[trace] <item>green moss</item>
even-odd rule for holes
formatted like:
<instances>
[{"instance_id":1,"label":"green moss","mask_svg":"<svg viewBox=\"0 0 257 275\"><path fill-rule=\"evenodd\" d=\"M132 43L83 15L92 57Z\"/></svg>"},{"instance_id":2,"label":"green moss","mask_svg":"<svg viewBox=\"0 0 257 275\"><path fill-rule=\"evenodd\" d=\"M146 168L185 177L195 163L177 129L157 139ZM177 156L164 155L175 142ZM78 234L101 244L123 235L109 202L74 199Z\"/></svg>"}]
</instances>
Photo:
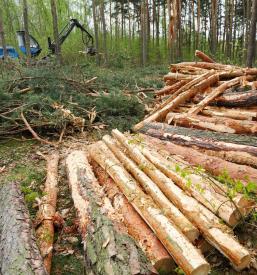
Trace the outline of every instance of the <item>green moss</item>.
<instances>
[{"instance_id":1,"label":"green moss","mask_svg":"<svg viewBox=\"0 0 257 275\"><path fill-rule=\"evenodd\" d=\"M84 271L83 258L79 258L75 256L77 255L66 255L68 256L62 255L56 255L53 257L52 264L52 269L51 274L58 275L73 275L84 274Z\"/></svg>"}]
</instances>

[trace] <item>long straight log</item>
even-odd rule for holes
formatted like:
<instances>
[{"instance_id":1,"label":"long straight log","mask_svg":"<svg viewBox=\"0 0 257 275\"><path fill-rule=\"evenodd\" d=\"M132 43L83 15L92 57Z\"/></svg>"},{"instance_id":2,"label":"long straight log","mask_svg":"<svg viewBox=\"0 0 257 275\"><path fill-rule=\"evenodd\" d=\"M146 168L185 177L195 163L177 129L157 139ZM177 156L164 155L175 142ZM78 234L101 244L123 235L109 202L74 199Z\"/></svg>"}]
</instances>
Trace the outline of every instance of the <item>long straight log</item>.
<instances>
[{"instance_id":1,"label":"long straight log","mask_svg":"<svg viewBox=\"0 0 257 275\"><path fill-rule=\"evenodd\" d=\"M179 266L183 269L186 274L196 274L203 275L208 273L209 269L209 265L196 249L168 218L163 215L161 210L153 203L152 199L145 194L138 186L136 182L123 167L113 154L103 142L99 142L89 146L89 151L90 155L96 162L102 166L113 179L119 187L120 189L140 215L147 222Z\"/></svg>"},{"instance_id":2,"label":"long straight log","mask_svg":"<svg viewBox=\"0 0 257 275\"><path fill-rule=\"evenodd\" d=\"M155 94L157 96L161 96L171 94L175 92L182 87L187 83L189 82L186 80L182 80L170 86L166 86L160 90L156 91Z\"/></svg>"},{"instance_id":3,"label":"long straight log","mask_svg":"<svg viewBox=\"0 0 257 275\"><path fill-rule=\"evenodd\" d=\"M99 186L90 165L84 152L80 151L74 151L67 157L66 162L67 174L75 207L78 213L80 224L80 230L84 244L85 262L87 272L91 271L94 275L99 273L104 274L151 274L151 265L146 258L143 253L136 245L133 239L121 232L118 232L113 223L107 216L103 214L107 211L102 202L99 192Z\"/></svg>"},{"instance_id":4,"label":"long straight log","mask_svg":"<svg viewBox=\"0 0 257 275\"><path fill-rule=\"evenodd\" d=\"M183 80L188 80L190 81L196 78L197 76L192 75L188 74L175 73L169 72L168 74L163 77L164 82L165 81L170 80L174 80L178 81Z\"/></svg>"},{"instance_id":5,"label":"long straight log","mask_svg":"<svg viewBox=\"0 0 257 275\"><path fill-rule=\"evenodd\" d=\"M6 274L46 275L48 274L44 266L42 257L41 256L33 233L32 224L30 220L28 210L25 205L24 198L17 183L7 183L0 186L0 274Z\"/></svg>"},{"instance_id":6,"label":"long straight log","mask_svg":"<svg viewBox=\"0 0 257 275\"><path fill-rule=\"evenodd\" d=\"M191 66L187 66L179 65L177 67L177 64L172 64L170 67L170 71L173 72L178 72L186 74L196 75L200 75L205 73L209 71L205 69L204 69Z\"/></svg>"},{"instance_id":7,"label":"long straight log","mask_svg":"<svg viewBox=\"0 0 257 275\"><path fill-rule=\"evenodd\" d=\"M197 229L166 197L155 183L130 159L126 155L122 150L123 148L113 139L109 136L103 136L103 140L109 148L124 166L134 177L141 185L147 194L148 193L152 198L155 202L160 208L164 210L164 214L173 221L188 239L193 243L199 236L199 232Z\"/></svg>"},{"instance_id":8,"label":"long straight log","mask_svg":"<svg viewBox=\"0 0 257 275\"><path fill-rule=\"evenodd\" d=\"M185 127L193 127L199 129L206 129L219 132L231 133L242 134L257 134L257 122L238 120L228 118L216 117L207 117L199 115L180 114L169 112L166 118L166 122L169 124L173 123L174 124Z\"/></svg>"},{"instance_id":9,"label":"long straight log","mask_svg":"<svg viewBox=\"0 0 257 275\"><path fill-rule=\"evenodd\" d=\"M198 50L195 51L195 56L201 59L202 61L210 63L215 63L215 61L207 55L204 53Z\"/></svg>"},{"instance_id":10,"label":"long straight log","mask_svg":"<svg viewBox=\"0 0 257 275\"><path fill-rule=\"evenodd\" d=\"M238 269L242 269L249 265L250 259L250 253L242 246L229 234L225 233L225 231L230 229L225 225L217 227L220 223L219 219L214 214L199 203L193 198L188 196L170 179L161 172L153 165L138 151L132 143L128 141L124 135L117 130L113 130L112 133L115 138L126 147L128 153L138 164L144 166L144 171L160 188L169 199L195 224L199 229L205 238L231 261Z\"/></svg>"},{"instance_id":11,"label":"long straight log","mask_svg":"<svg viewBox=\"0 0 257 275\"><path fill-rule=\"evenodd\" d=\"M176 93L171 96L171 98L173 98L174 95L178 93L177 97L171 100L171 99L168 99L164 104L160 110L158 110L154 113L139 123L135 125L133 129L136 131L143 127L144 125L148 123L156 120L156 121L160 120L166 116L170 111L177 107L182 103L183 103L187 100L192 97L197 93L202 91L208 87L212 85L218 81L218 74L213 74L211 71L210 74L207 74L195 79L182 87L184 89L185 89L183 92L178 90ZM188 84L192 85L193 82L197 83L192 88L186 89L185 88ZM203 79L205 79L200 82L198 81L203 78Z\"/></svg>"},{"instance_id":12,"label":"long straight log","mask_svg":"<svg viewBox=\"0 0 257 275\"><path fill-rule=\"evenodd\" d=\"M209 70L219 70L224 71L222 70L232 71L238 69L242 69L241 67L237 66L230 65L226 65L218 63L200 62L182 62L174 65L178 66L182 65L183 66L191 66L199 68L201 68Z\"/></svg>"},{"instance_id":13,"label":"long straight log","mask_svg":"<svg viewBox=\"0 0 257 275\"><path fill-rule=\"evenodd\" d=\"M156 137L151 137L147 135L142 135L142 138L147 141L148 141L151 146L156 146L158 149L166 151L172 155L178 155L188 162L193 165L202 167L213 175L218 176L223 175L224 171L228 173L229 177L235 180L241 180L245 185L250 181L257 183L257 170L248 166L244 165L240 165L229 162L217 157L212 157L199 152L191 148L186 147L174 144L175 143L170 142L168 137L165 137L159 133L155 130L154 134L152 130L152 136Z\"/></svg>"},{"instance_id":14,"label":"long straight log","mask_svg":"<svg viewBox=\"0 0 257 275\"><path fill-rule=\"evenodd\" d=\"M44 190L44 195L37 214L37 219L40 223L36 229L36 233L37 239L41 254L44 260L44 264L49 275L51 271L52 258L54 237L54 230L53 217L55 214L56 210L58 186L58 172L59 152L54 152L46 157L47 165L46 169L47 173Z\"/></svg>"},{"instance_id":15,"label":"long straight log","mask_svg":"<svg viewBox=\"0 0 257 275\"><path fill-rule=\"evenodd\" d=\"M122 220L126 227L130 236L136 240L138 244L145 253L146 255L151 261L154 267L157 271L162 272L166 274L170 273L175 269L175 264L172 258L150 228L135 210L123 194L122 194L113 180L102 167L95 162L96 161L91 160L90 163L97 178L100 185L104 187L104 190L111 201L113 206L117 213L122 216Z\"/></svg>"}]
</instances>

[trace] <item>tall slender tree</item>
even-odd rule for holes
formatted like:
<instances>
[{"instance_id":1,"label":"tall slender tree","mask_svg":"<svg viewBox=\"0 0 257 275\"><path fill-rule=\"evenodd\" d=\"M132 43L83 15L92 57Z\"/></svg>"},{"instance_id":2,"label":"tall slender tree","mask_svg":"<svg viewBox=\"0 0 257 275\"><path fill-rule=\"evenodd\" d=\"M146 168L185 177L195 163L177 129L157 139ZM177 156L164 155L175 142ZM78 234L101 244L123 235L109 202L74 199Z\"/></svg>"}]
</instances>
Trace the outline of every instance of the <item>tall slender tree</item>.
<instances>
[{"instance_id":1,"label":"tall slender tree","mask_svg":"<svg viewBox=\"0 0 257 275\"><path fill-rule=\"evenodd\" d=\"M25 45L27 60L27 61L29 64L31 59L30 44L29 30L28 15L28 9L27 0L23 0L23 21L24 25L25 39Z\"/></svg>"},{"instance_id":2,"label":"tall slender tree","mask_svg":"<svg viewBox=\"0 0 257 275\"><path fill-rule=\"evenodd\" d=\"M5 39L4 27L3 22L4 21L3 18L3 12L1 6L0 8L0 42L3 48L3 55L6 60L7 56L7 51Z\"/></svg>"}]
</instances>

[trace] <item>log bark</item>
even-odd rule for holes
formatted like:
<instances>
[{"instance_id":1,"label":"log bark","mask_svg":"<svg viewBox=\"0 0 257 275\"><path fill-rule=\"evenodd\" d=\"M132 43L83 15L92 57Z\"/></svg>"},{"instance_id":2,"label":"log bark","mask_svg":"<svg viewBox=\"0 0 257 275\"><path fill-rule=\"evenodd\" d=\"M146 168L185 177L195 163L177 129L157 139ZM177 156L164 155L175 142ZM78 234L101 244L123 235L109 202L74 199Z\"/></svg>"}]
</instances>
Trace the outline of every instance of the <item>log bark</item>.
<instances>
[{"instance_id":1,"label":"log bark","mask_svg":"<svg viewBox=\"0 0 257 275\"><path fill-rule=\"evenodd\" d=\"M40 251L41 254L44 260L44 264L49 275L51 271L52 255L53 251L54 233L54 229L53 218L56 212L57 197L58 189L58 172L59 152L53 152L52 154L46 157L47 165L46 169L47 171L47 175L44 190L45 195L42 198L40 206L38 211L37 216L38 225L36 231L36 235Z\"/></svg>"},{"instance_id":2,"label":"log bark","mask_svg":"<svg viewBox=\"0 0 257 275\"><path fill-rule=\"evenodd\" d=\"M229 228L226 226L216 226L220 223L219 219L214 214L199 203L193 198L188 196L166 176L147 161L147 159L135 149L133 143L128 141L124 135L117 130L113 130L112 133L117 140L125 146L130 157L136 161L138 165L143 165L144 171L160 188L163 192L191 221L193 223L197 226L205 238L230 260L238 269L242 269L249 265L250 259L250 253L242 246L229 234L225 233Z\"/></svg>"},{"instance_id":3,"label":"log bark","mask_svg":"<svg viewBox=\"0 0 257 275\"><path fill-rule=\"evenodd\" d=\"M141 250L136 245L133 239L126 235L117 231L108 217L103 214L107 211L103 207L101 199L97 191L98 184L90 165L84 152L80 151L74 151L67 157L66 162L67 173L75 207L78 213L80 224L80 230L84 243L85 261L86 269L91 271L95 274L117 274L151 274L151 266Z\"/></svg>"},{"instance_id":4,"label":"log bark","mask_svg":"<svg viewBox=\"0 0 257 275\"><path fill-rule=\"evenodd\" d=\"M201 59L202 61L210 63L215 63L215 61L207 55L204 53L198 50L195 51L195 56Z\"/></svg>"},{"instance_id":5,"label":"log bark","mask_svg":"<svg viewBox=\"0 0 257 275\"><path fill-rule=\"evenodd\" d=\"M169 124L173 123L174 124L185 127L193 127L199 129L207 129L213 131L228 133L241 134L250 134L257 135L257 122L252 121L238 120L228 118L216 117L208 117L199 115L179 114L171 112L166 116L166 122Z\"/></svg>"},{"instance_id":6,"label":"log bark","mask_svg":"<svg viewBox=\"0 0 257 275\"><path fill-rule=\"evenodd\" d=\"M202 167L213 175L218 176L222 174L226 171L231 178L235 180L239 180L246 184L250 181L257 183L257 170L253 168L243 165L234 164L224 160L217 157L211 157L190 148L177 145L171 142L169 142L169 138L165 138L164 136L160 136L156 129L154 134L152 130L151 135L155 134L155 138L147 135L143 135L143 138L151 144L151 146L155 146L159 149L165 150L172 155L178 155L182 157L186 161L193 165ZM163 138L165 140L159 140Z\"/></svg>"},{"instance_id":7,"label":"log bark","mask_svg":"<svg viewBox=\"0 0 257 275\"><path fill-rule=\"evenodd\" d=\"M175 92L182 87L187 83L189 82L186 80L182 80L170 86L166 86L160 90L156 91L155 94L157 96L161 96L171 94Z\"/></svg>"},{"instance_id":8,"label":"log bark","mask_svg":"<svg viewBox=\"0 0 257 275\"><path fill-rule=\"evenodd\" d=\"M208 70L200 68L187 65L175 64L171 64L170 69L171 72L177 72L189 74L196 75L200 75L208 72Z\"/></svg>"},{"instance_id":9,"label":"log bark","mask_svg":"<svg viewBox=\"0 0 257 275\"><path fill-rule=\"evenodd\" d=\"M218 81L218 75L211 72L210 74L204 75L194 80L193 80L184 86L176 92L171 96L171 99L169 99L160 106L160 110L158 110L154 113L139 123L135 125L133 129L136 131L143 127L144 125L148 123L156 120L156 121L160 120L166 116L170 111L179 106L179 105L195 95L195 94L204 90ZM189 87L190 85L194 85L193 87L191 86L191 88L187 89L186 86ZM203 80L201 81L199 83L199 80Z\"/></svg>"},{"instance_id":10,"label":"log bark","mask_svg":"<svg viewBox=\"0 0 257 275\"><path fill-rule=\"evenodd\" d=\"M178 66L189 66L206 69L209 70L218 70L222 71L224 70L231 71L239 69L239 70L242 69L241 67L237 66L230 65L226 65L218 63L200 62L182 62L175 65ZM171 66L173 66L172 64Z\"/></svg>"},{"instance_id":11,"label":"log bark","mask_svg":"<svg viewBox=\"0 0 257 275\"><path fill-rule=\"evenodd\" d=\"M150 228L135 210L131 204L126 198L120 191L117 186L113 180L100 165L98 165L95 161L91 160L90 163L97 178L100 185L104 187L106 194L111 201L114 208L122 217L123 222L128 230L128 234L137 241L138 244L145 253L150 260L154 267L158 272L163 272L166 274L170 273L175 269L175 264L172 258Z\"/></svg>"},{"instance_id":12,"label":"log bark","mask_svg":"<svg viewBox=\"0 0 257 275\"><path fill-rule=\"evenodd\" d=\"M136 182L123 167L113 154L103 142L99 142L89 146L90 155L97 163L101 165L113 179L119 187L120 189L140 215L149 225L166 248L178 265L183 269L186 274L207 274L209 270L209 265L199 253L196 249L168 218L163 215L161 210L153 203L152 199L145 194L138 186Z\"/></svg>"},{"instance_id":13,"label":"log bark","mask_svg":"<svg viewBox=\"0 0 257 275\"><path fill-rule=\"evenodd\" d=\"M40 275L46 275L48 274L44 266L43 261L36 243L36 240L33 234L33 230L28 211L25 205L24 198L17 183L8 183L0 186L0 260L0 274Z\"/></svg>"},{"instance_id":14,"label":"log bark","mask_svg":"<svg viewBox=\"0 0 257 275\"><path fill-rule=\"evenodd\" d=\"M129 171L140 184L146 193L150 195L158 206L162 209L164 209L164 214L175 224L193 244L199 236L199 232L197 229L165 196L156 184L130 159L126 155L124 151L124 147L122 147L113 139L109 136L105 135L107 136L102 137L104 142L119 160L123 164L127 171Z\"/></svg>"},{"instance_id":15,"label":"log bark","mask_svg":"<svg viewBox=\"0 0 257 275\"><path fill-rule=\"evenodd\" d=\"M214 105L226 107L245 107L256 106L257 104L257 90L252 90L252 91L233 93L228 93L218 97L214 100L213 101L210 105ZM200 102L203 98L203 96L199 95L197 95L193 100L194 104Z\"/></svg>"},{"instance_id":16,"label":"log bark","mask_svg":"<svg viewBox=\"0 0 257 275\"><path fill-rule=\"evenodd\" d=\"M218 96L223 93L227 89L237 85L240 83L241 79L240 77L233 79L224 83L216 88L200 102L195 106L191 108L188 112L188 114L197 114L204 109L205 105L206 106Z\"/></svg>"},{"instance_id":17,"label":"log bark","mask_svg":"<svg viewBox=\"0 0 257 275\"><path fill-rule=\"evenodd\" d=\"M168 74L164 76L163 80L165 81L169 80L173 81L176 80L174 81L188 80L190 81L196 78L197 76L192 75L188 74L174 73L171 72L169 73Z\"/></svg>"}]
</instances>

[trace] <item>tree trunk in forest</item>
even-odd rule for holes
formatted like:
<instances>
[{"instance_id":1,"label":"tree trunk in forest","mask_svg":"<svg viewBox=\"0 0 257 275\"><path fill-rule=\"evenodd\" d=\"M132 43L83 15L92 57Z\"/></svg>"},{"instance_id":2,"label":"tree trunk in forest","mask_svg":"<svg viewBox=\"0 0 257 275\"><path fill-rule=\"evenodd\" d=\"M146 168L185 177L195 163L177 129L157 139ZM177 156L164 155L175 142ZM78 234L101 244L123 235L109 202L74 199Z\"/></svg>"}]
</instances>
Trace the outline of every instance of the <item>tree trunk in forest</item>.
<instances>
[{"instance_id":1,"label":"tree trunk in forest","mask_svg":"<svg viewBox=\"0 0 257 275\"><path fill-rule=\"evenodd\" d=\"M151 261L155 269L160 272L164 272L168 274L174 270L175 264L172 258L158 239L153 232L136 211L120 190L113 180L102 167L95 162L96 161L91 160L90 163L96 176L98 180L100 185L104 187L104 191L105 191L113 206L118 212L122 216L123 222L128 230L128 234L136 240L138 244L146 254L146 255Z\"/></svg>"},{"instance_id":2,"label":"tree trunk in forest","mask_svg":"<svg viewBox=\"0 0 257 275\"><path fill-rule=\"evenodd\" d=\"M201 166L207 171L216 176L222 175L225 171L228 173L229 177L235 180L241 180L246 186L249 181L257 182L257 169L252 168L248 166L235 164L224 160L220 158L216 157L211 157L202 153L201 153L196 150L186 147L175 144L169 141L174 141L167 135L164 136L160 131L154 130L146 132L153 137L146 135L142 135L144 140L149 141L150 146L157 146L154 148L158 148L164 150L173 155L178 155L191 164L197 166ZM187 141L183 145L187 146Z\"/></svg>"},{"instance_id":3,"label":"tree trunk in forest","mask_svg":"<svg viewBox=\"0 0 257 275\"><path fill-rule=\"evenodd\" d=\"M46 157L47 165L47 176L45 184L44 193L45 194L42 198L37 215L37 221L39 224L37 225L36 232L37 240L41 254L44 260L44 264L48 273L51 274L52 257L53 251L54 233L54 229L53 218L56 212L57 197L58 187L58 171L59 153L55 152L50 154L50 155Z\"/></svg>"},{"instance_id":4,"label":"tree trunk in forest","mask_svg":"<svg viewBox=\"0 0 257 275\"><path fill-rule=\"evenodd\" d=\"M194 243L199 236L199 232L177 208L168 200L162 192L149 177L147 177L143 171L139 169L137 165L127 157L124 151L124 146L123 148L113 139L109 136L104 136L103 140L105 143L113 153L124 166L134 177L139 183L145 191L148 194L152 197L155 202L161 209L165 209L165 215L172 220L189 240Z\"/></svg>"},{"instance_id":5,"label":"tree trunk in forest","mask_svg":"<svg viewBox=\"0 0 257 275\"><path fill-rule=\"evenodd\" d=\"M96 59L97 65L100 65L99 47L99 42L98 29L98 25L96 13L96 0L92 0L92 5L93 19L94 27L95 41L95 45L97 53L96 55ZM114 34L117 35L117 33ZM115 29L116 31L116 28ZM117 39L117 36L116 37Z\"/></svg>"},{"instance_id":6,"label":"tree trunk in forest","mask_svg":"<svg viewBox=\"0 0 257 275\"><path fill-rule=\"evenodd\" d=\"M142 54L142 65L145 66L147 62L147 27L147 23L146 4L146 0L143 0L141 4L141 36L142 46L141 44L142 51L141 56Z\"/></svg>"},{"instance_id":7,"label":"tree trunk in forest","mask_svg":"<svg viewBox=\"0 0 257 275\"><path fill-rule=\"evenodd\" d=\"M201 16L201 0L197 0L197 27L196 42L196 49L200 48L199 47L200 39L200 33L201 29L200 25L201 21L200 22Z\"/></svg>"},{"instance_id":8,"label":"tree trunk in forest","mask_svg":"<svg viewBox=\"0 0 257 275\"><path fill-rule=\"evenodd\" d=\"M127 198L132 204L136 210L149 225L152 228L156 235L163 244L179 266L188 274L196 274L200 275L208 274L209 269L209 265L202 256L188 240L166 216L162 212L154 203L150 197L148 196L139 188L137 183L123 167L113 154L103 142L99 142L89 146L90 155L96 162L102 166L113 179ZM190 257L188 257L188 253L190 253Z\"/></svg>"},{"instance_id":9,"label":"tree trunk in forest","mask_svg":"<svg viewBox=\"0 0 257 275\"><path fill-rule=\"evenodd\" d=\"M106 27L105 12L105 4L104 0L102 0L100 6L100 11L102 23L103 29L103 43L104 53L105 61L108 65L108 58L107 41L107 31Z\"/></svg>"},{"instance_id":10,"label":"tree trunk in forest","mask_svg":"<svg viewBox=\"0 0 257 275\"><path fill-rule=\"evenodd\" d=\"M23 20L24 26L25 38L25 42L26 58L29 65L31 59L30 42L29 32L28 15L28 11L27 0L23 0Z\"/></svg>"},{"instance_id":11,"label":"tree trunk in forest","mask_svg":"<svg viewBox=\"0 0 257 275\"><path fill-rule=\"evenodd\" d=\"M256 50L256 33L257 15L257 0L253 0L252 3L252 8L251 23L248 40L247 59L246 66L251 67L253 66Z\"/></svg>"},{"instance_id":12,"label":"tree trunk in forest","mask_svg":"<svg viewBox=\"0 0 257 275\"><path fill-rule=\"evenodd\" d=\"M59 40L58 22L58 17L57 13L56 0L50 0L51 4L52 23L53 25L53 32L55 44L55 52L58 64L62 64L61 50L61 46Z\"/></svg>"},{"instance_id":13,"label":"tree trunk in forest","mask_svg":"<svg viewBox=\"0 0 257 275\"><path fill-rule=\"evenodd\" d=\"M32 224L30 220L28 211L25 205L24 198L17 183L8 183L0 186L0 245L0 274L15 274L38 275L46 275L48 274L44 266L43 261L36 243L36 240L33 234Z\"/></svg>"},{"instance_id":14,"label":"tree trunk in forest","mask_svg":"<svg viewBox=\"0 0 257 275\"><path fill-rule=\"evenodd\" d=\"M95 177L91 167L84 152L80 151L74 151L66 158L66 165L68 178L75 207L78 213L80 224L80 230L84 244L86 272L90 271L97 275L101 269L101 274L113 274L117 275L124 274L151 274L151 265L146 258L143 253L136 245L133 239L116 229L113 223L107 215L102 214L108 212L108 209L104 207L100 192L100 187Z\"/></svg>"},{"instance_id":15,"label":"tree trunk in forest","mask_svg":"<svg viewBox=\"0 0 257 275\"><path fill-rule=\"evenodd\" d=\"M0 41L1 45L3 48L3 55L5 60L7 57L7 53L8 55L7 51L5 39L4 25L3 22L3 14L2 7L0 7Z\"/></svg>"}]
</instances>

